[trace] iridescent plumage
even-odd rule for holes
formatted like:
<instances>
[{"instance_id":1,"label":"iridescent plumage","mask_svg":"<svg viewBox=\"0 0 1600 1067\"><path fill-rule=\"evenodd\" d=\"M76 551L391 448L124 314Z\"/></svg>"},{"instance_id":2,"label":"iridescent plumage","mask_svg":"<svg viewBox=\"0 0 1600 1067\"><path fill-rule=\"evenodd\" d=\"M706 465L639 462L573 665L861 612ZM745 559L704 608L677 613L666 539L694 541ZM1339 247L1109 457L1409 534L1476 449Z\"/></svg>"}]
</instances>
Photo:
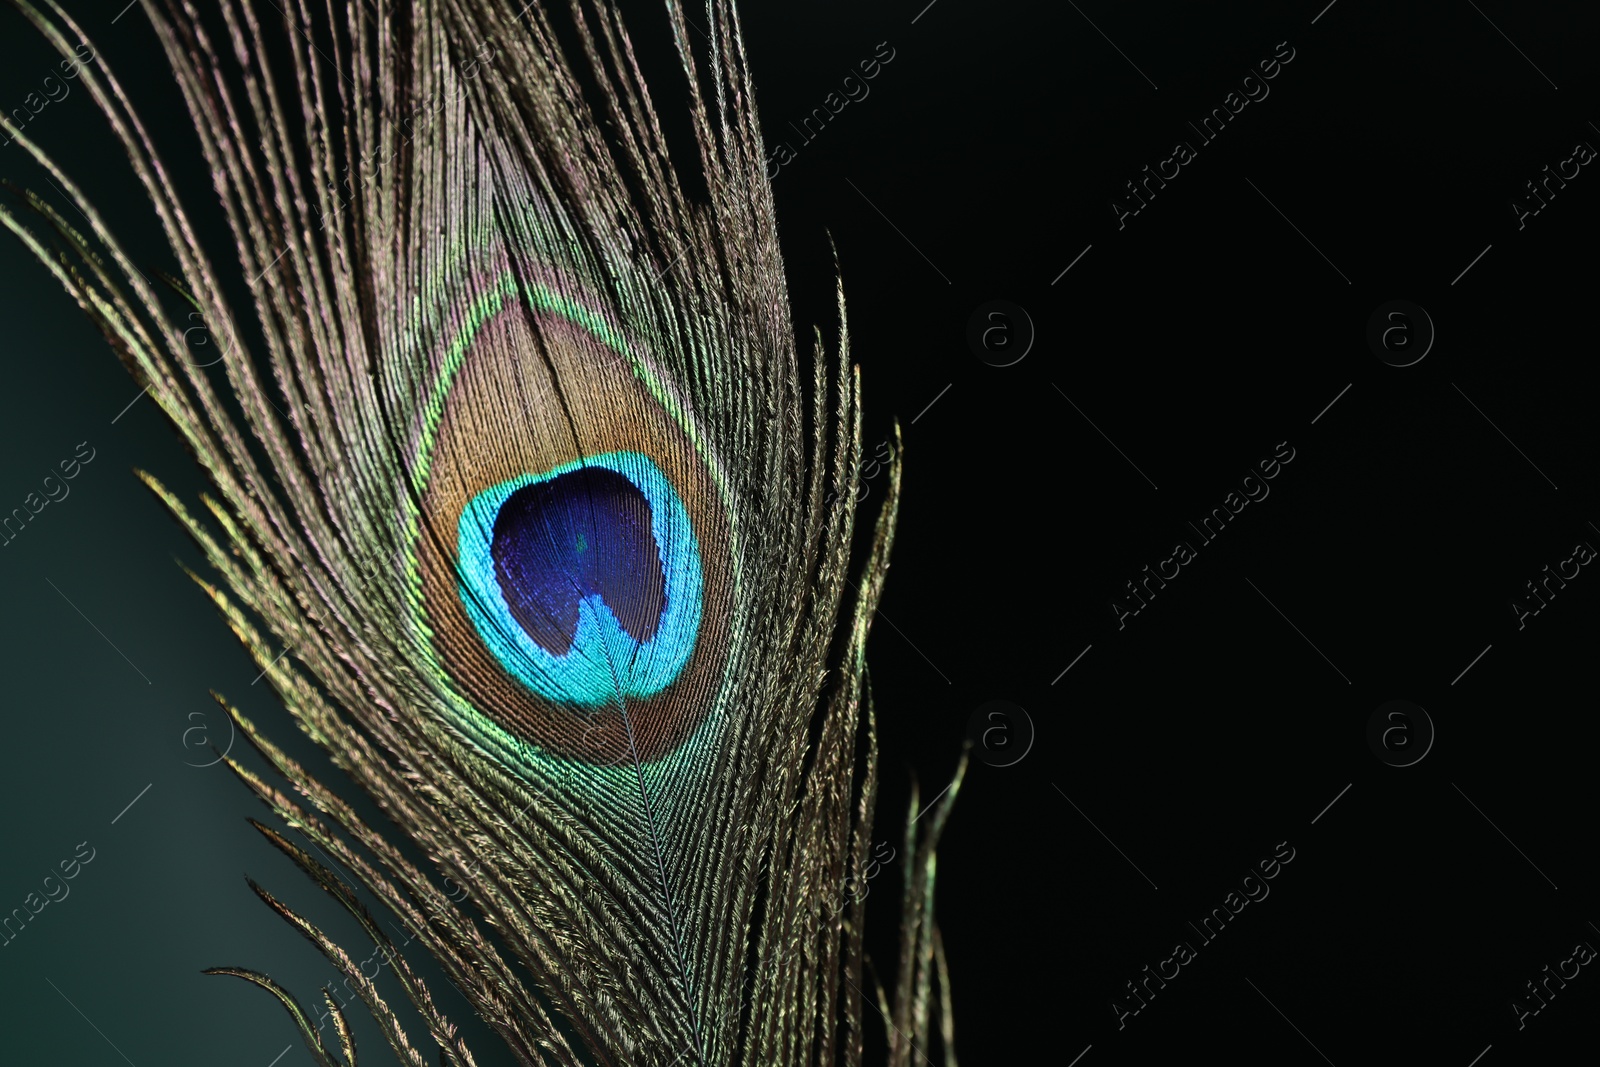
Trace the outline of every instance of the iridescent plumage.
<instances>
[{"instance_id":1,"label":"iridescent plumage","mask_svg":"<svg viewBox=\"0 0 1600 1067\"><path fill-rule=\"evenodd\" d=\"M807 370L798 355L738 20L722 0L707 4L710 48L698 54L682 10L668 3L698 155L694 197L680 183L619 16L606 0L574 3L562 24L541 8L442 0L349 5L317 17L299 0L269 29L250 5L223 0L213 26L184 4L143 2L186 100L230 227L259 345L221 361L238 414L185 353L181 325L77 186L17 129L0 126L41 163L90 222L87 235L29 195L43 238L8 210L0 216L77 298L193 450L218 489L207 524L147 475L224 580L203 584L300 724L438 867L424 872L233 708L234 720L299 797L228 761L275 813L354 874L406 923L517 1057L528 1063L858 1064L863 1056L863 1002L884 1014L892 1064L927 1048L938 1018L949 1063L948 984L932 915L933 851L954 787L908 837L895 1002L863 995L862 898L845 888L868 861L877 751L865 685L863 647L883 578L898 496L897 466L860 571L850 570L861 412L842 319L831 357L819 337ZM152 199L178 268L175 285L219 335L247 336L124 91L103 62L82 75ZM423 1061L378 990L322 932L258 889L351 979L404 1063ZM471 1053L399 957L394 971L448 1063L471 1063ZM289 992L248 969L220 968L270 989L290 1010L320 1064L354 1057L342 1016L328 1045ZM341 881L287 837L260 827L388 947L387 937ZM86 37L58 5L11 0L63 55ZM439 887L439 874L466 889L469 910Z\"/></svg>"}]
</instances>

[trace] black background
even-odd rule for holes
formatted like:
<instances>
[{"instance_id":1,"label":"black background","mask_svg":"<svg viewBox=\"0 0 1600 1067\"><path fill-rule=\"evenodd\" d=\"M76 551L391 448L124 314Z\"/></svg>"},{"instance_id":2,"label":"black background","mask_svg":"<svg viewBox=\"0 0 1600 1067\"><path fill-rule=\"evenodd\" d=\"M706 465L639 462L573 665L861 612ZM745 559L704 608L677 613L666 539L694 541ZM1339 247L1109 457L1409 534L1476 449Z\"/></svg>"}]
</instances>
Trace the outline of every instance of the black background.
<instances>
[{"instance_id":1,"label":"black background","mask_svg":"<svg viewBox=\"0 0 1600 1067\"><path fill-rule=\"evenodd\" d=\"M798 323L832 328L832 241L837 243L867 402L869 451L901 424L907 473L894 565L869 652L884 744L878 834L897 846L913 774L927 799L945 785L975 708L999 698L1026 709L1032 746L1014 766L974 765L945 834L938 906L952 968L958 1049L967 1062L1145 1063L1180 1055L1294 1063L1544 1063L1592 1038L1600 981L1585 969L1520 1031L1509 1002L1583 940L1600 946L1594 870L1593 582L1586 568L1520 630L1510 601L1582 540L1600 546L1594 472L1593 240L1600 181L1587 166L1520 228L1510 202L1582 140L1599 147L1591 27L1578 4L991 4L750 5L743 12L764 130L796 151L773 179ZM66 900L0 952L5 1047L21 1061L268 1063L291 1035L266 999L194 972L221 962L258 965L306 993L332 977L313 951L262 909L238 876L246 868L310 910L317 893L238 820L259 810L184 732L217 686L285 733L248 660L167 556L197 556L125 470L146 466L192 497L201 482L147 400L110 422L136 392L72 305L13 241L0 247L8 388L0 492L18 501L83 438L99 451L64 501L0 553L7 672L4 908L85 836L100 849ZM189 171L179 183L206 195L180 106L137 9L113 24L120 3L71 7ZM159 260L158 238L102 124L81 92L40 115L36 133ZM1365 740L1369 715L1391 698L1425 707L1438 734L1421 763L1386 767ZM1425 307L1438 338L1419 364L1393 368L1367 346L1368 315L1394 298ZM1037 335L1021 362L995 368L967 346L968 316L994 298L1025 307ZM0 27L0 104L20 103L52 62L18 17ZM1295 856L1211 945L1189 931L1282 841ZM1211 545L1189 531L1283 441L1295 456ZM1283 41L1294 56L1210 145L1189 130ZM1110 1002L1183 939L1198 955L1121 1029ZM1120 629L1110 602L1185 539L1198 557ZM1182 139L1198 156L1120 227L1110 201ZM808 143L793 129L884 42L894 59ZM871 890L874 955L889 958L898 863ZM14 145L0 150L0 173L45 191ZM646 40L660 14L644 2L624 6ZM310 1062L296 1041L280 1064Z\"/></svg>"}]
</instances>

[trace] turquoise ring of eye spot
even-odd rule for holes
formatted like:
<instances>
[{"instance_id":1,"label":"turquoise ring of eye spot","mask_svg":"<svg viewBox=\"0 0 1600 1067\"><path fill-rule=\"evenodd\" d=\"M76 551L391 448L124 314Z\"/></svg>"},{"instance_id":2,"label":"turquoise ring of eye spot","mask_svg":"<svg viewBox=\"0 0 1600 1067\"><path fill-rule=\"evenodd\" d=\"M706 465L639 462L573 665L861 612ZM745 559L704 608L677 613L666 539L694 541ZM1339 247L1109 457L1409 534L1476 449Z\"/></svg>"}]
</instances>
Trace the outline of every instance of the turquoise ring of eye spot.
<instances>
[{"instance_id":1,"label":"turquoise ring of eye spot","mask_svg":"<svg viewBox=\"0 0 1600 1067\"><path fill-rule=\"evenodd\" d=\"M591 710L658 695L678 677L693 653L701 623L703 583L699 546L684 504L668 478L652 460L638 452L619 451L566 463L545 472L511 478L479 492L463 510L458 524L459 594L468 617L495 658L523 687L553 702Z\"/></svg>"}]
</instances>

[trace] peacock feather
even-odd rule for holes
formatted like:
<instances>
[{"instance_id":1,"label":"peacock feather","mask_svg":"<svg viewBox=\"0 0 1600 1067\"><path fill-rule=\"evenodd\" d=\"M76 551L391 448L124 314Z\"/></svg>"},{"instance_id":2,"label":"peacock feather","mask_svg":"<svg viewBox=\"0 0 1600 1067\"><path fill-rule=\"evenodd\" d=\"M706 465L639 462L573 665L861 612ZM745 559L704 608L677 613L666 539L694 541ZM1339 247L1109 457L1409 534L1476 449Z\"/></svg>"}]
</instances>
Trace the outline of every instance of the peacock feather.
<instances>
[{"instance_id":1,"label":"peacock feather","mask_svg":"<svg viewBox=\"0 0 1600 1067\"><path fill-rule=\"evenodd\" d=\"M877 748L862 652L886 570L898 499L899 465L865 544L854 533L862 407L839 295L837 338L800 357L738 18L725 0L707 0L708 33L667 2L693 144L670 151L623 20L608 0L574 0L560 11L470 0L371 0L315 11L302 0L266 8L225 0L203 15L186 0L141 0L183 95L232 236L227 264L210 259L129 96L102 59L80 73L149 196L177 267L169 286L231 346L217 373L188 359L174 293L150 280L71 177L2 116L0 129L35 158L88 222L81 231L41 199L17 190L31 216L0 218L75 297L186 442L216 487L200 517L147 473L140 475L191 533L221 581L196 576L305 732L374 800L393 827L375 827L219 696L276 776L227 760L265 805L395 912L521 1062L529 1064L858 1064L878 1014L893 1065L926 1058L936 1039L953 1065L944 951L932 919L934 849L956 788L906 829L900 951L892 998L863 965L863 895L852 890L871 845ZM453 1024L348 884L288 836L256 826L357 917L387 959L444 1063L474 1062ZM319 929L258 886L255 890L350 979L402 1063L425 1059L376 985ZM325 1042L303 1002L261 973L228 967L281 1000L320 1065L356 1061L348 1024L330 996L334 1038ZM93 42L55 1L10 1L67 58Z\"/></svg>"}]
</instances>

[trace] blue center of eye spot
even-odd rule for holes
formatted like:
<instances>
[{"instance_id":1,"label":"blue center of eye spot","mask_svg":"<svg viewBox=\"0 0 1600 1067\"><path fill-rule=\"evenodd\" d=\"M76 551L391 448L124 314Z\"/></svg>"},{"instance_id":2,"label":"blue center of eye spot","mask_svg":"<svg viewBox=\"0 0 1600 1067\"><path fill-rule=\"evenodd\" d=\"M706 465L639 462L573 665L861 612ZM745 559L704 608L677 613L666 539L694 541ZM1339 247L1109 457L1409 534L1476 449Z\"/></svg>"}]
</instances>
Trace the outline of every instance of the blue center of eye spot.
<instances>
[{"instance_id":1,"label":"blue center of eye spot","mask_svg":"<svg viewBox=\"0 0 1600 1067\"><path fill-rule=\"evenodd\" d=\"M496 659L530 691L554 701L591 709L658 694L677 678L695 648L702 611L702 571L698 543L681 499L663 472L647 457L637 452L613 452L509 479L479 492L464 508L458 524L460 598L469 618Z\"/></svg>"}]
</instances>

